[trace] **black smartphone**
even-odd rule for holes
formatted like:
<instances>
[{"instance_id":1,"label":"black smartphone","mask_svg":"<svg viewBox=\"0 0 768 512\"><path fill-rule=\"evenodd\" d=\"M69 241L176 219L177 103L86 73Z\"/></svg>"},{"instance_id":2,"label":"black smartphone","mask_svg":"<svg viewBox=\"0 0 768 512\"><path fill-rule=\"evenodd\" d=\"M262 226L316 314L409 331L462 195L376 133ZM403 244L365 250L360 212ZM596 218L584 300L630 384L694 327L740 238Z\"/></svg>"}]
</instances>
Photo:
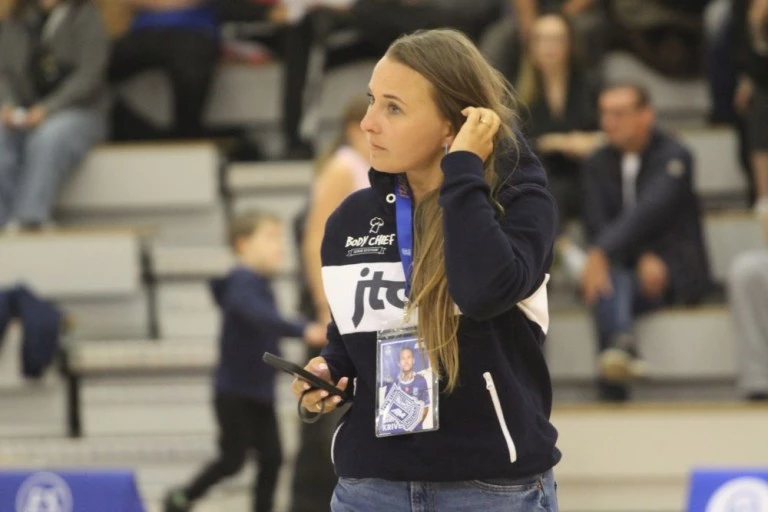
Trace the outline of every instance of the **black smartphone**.
<instances>
[{"instance_id":1,"label":"black smartphone","mask_svg":"<svg viewBox=\"0 0 768 512\"><path fill-rule=\"evenodd\" d=\"M286 372L305 382L309 383L313 389L321 389L326 391L331 395L335 395L339 396L344 400L348 400L348 395L346 391L338 388L332 384L322 379L316 375L293 363L266 351L263 356L263 361L273 367Z\"/></svg>"}]
</instances>

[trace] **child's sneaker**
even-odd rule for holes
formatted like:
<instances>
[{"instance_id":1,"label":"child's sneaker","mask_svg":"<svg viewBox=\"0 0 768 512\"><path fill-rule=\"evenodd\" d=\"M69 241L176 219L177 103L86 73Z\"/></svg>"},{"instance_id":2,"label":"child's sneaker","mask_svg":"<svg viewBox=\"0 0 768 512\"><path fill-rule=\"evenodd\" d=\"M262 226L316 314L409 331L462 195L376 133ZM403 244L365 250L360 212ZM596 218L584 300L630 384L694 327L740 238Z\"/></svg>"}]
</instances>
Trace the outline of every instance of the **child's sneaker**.
<instances>
[{"instance_id":1,"label":"child's sneaker","mask_svg":"<svg viewBox=\"0 0 768 512\"><path fill-rule=\"evenodd\" d=\"M174 490L167 493L164 503L164 512L188 512L190 509L190 505L189 500L182 490Z\"/></svg>"}]
</instances>

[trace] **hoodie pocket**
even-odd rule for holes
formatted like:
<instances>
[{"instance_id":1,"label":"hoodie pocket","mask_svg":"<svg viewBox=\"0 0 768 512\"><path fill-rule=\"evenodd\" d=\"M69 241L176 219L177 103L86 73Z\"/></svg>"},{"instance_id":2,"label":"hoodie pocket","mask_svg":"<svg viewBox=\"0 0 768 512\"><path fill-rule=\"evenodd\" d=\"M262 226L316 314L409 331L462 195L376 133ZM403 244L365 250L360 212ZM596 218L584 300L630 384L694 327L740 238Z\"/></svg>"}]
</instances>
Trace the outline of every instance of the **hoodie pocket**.
<instances>
[{"instance_id":1,"label":"hoodie pocket","mask_svg":"<svg viewBox=\"0 0 768 512\"><path fill-rule=\"evenodd\" d=\"M490 372L484 372L483 376L486 382L486 388L490 396L499 425L506 443L510 458L510 462L514 463L517 457L515 445L504 417L504 415L501 404L499 399L498 392Z\"/></svg>"}]
</instances>

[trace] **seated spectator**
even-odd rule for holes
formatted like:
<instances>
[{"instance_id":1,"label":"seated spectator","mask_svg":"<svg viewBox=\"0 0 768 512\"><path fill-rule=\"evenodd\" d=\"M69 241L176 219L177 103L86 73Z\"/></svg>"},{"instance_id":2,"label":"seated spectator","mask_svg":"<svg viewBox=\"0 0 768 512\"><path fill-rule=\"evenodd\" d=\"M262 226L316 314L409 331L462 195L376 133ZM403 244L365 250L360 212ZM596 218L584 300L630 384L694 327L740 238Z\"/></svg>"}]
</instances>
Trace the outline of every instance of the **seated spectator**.
<instances>
[{"instance_id":1,"label":"seated spectator","mask_svg":"<svg viewBox=\"0 0 768 512\"><path fill-rule=\"evenodd\" d=\"M768 238L768 131L765 126L768 115L768 1L763 0L750 2L738 0L734 2L734 13L739 30L740 66L743 72L736 102L737 108L746 118L749 137L747 143L751 155L756 196L755 210ZM768 327L765 309L768 302L768 251L758 249L739 256L733 263L728 280L730 305L736 330L740 364L740 387L746 397L752 400L768 400Z\"/></svg>"},{"instance_id":2,"label":"seated spectator","mask_svg":"<svg viewBox=\"0 0 768 512\"><path fill-rule=\"evenodd\" d=\"M255 37L260 42L265 44L282 59L284 66L282 109L283 113L283 130L286 149L285 158L300 159L313 157L314 149L308 140L303 139L300 129L307 96L307 82L318 79L319 75L308 76L311 48L322 50L316 54L322 56L322 65L313 60L313 71L322 74L325 70L360 59L380 57L394 39L401 35L415 30L448 26L461 29L475 37L496 17L504 0L477 0L473 2L462 0L310 0L217 0L221 22L265 22L273 24L275 29ZM356 31L358 38L340 48L328 49L327 41L332 34L340 30Z\"/></svg>"},{"instance_id":3,"label":"seated spectator","mask_svg":"<svg viewBox=\"0 0 768 512\"><path fill-rule=\"evenodd\" d=\"M386 0L356 0L352 9L354 24L361 29L364 37L376 45L383 53L392 41L401 35L421 29L428 29L446 27L454 28L464 32L476 41L485 29L499 16L503 6L503 0Z\"/></svg>"},{"instance_id":4,"label":"seated spectator","mask_svg":"<svg viewBox=\"0 0 768 512\"><path fill-rule=\"evenodd\" d=\"M518 79L522 50L527 47L535 23L541 13L561 13L569 18L577 39L584 42L588 50L585 54L582 64L591 71L596 70L604 54L606 25L603 9L593 0L504 0L509 3L508 15L487 29L481 38L481 49L489 60L510 82L515 83Z\"/></svg>"},{"instance_id":5,"label":"seated spectator","mask_svg":"<svg viewBox=\"0 0 768 512\"><path fill-rule=\"evenodd\" d=\"M737 335L735 339L738 350L739 370L739 387L746 399L757 401L768 401L768 316L765 309L768 304L768 250L755 250L739 255L732 265L727 279L729 304ZM768 238L768 211L761 211L760 219Z\"/></svg>"},{"instance_id":6,"label":"seated spectator","mask_svg":"<svg viewBox=\"0 0 768 512\"><path fill-rule=\"evenodd\" d=\"M534 24L527 56L521 68L521 74L516 88L520 98L528 106L528 114L523 124L523 129L535 148L547 172L549 185L559 208L561 229L568 220L581 218L581 196L580 189L582 160L596 149L601 140L601 135L597 132L596 91L587 80L582 70L570 20L561 14L550 14L540 17Z\"/></svg>"},{"instance_id":7,"label":"seated spectator","mask_svg":"<svg viewBox=\"0 0 768 512\"><path fill-rule=\"evenodd\" d=\"M764 211L768 209L768 1L734 0L733 7L737 53L736 63L739 74L739 79L734 100L734 105L738 114L744 121L744 131L742 141L751 169L751 196L762 201Z\"/></svg>"},{"instance_id":8,"label":"seated spectator","mask_svg":"<svg viewBox=\"0 0 768 512\"><path fill-rule=\"evenodd\" d=\"M646 91L638 85L613 85L604 90L599 97L600 123L609 142L584 163L584 220L590 248L582 277L584 299L593 306L598 338L601 398L607 400L627 400L629 395L625 381L644 372L633 333L633 323L636 316L670 304L690 304L700 300L709 287L708 259L704 248L698 199L693 190L693 161L689 150L672 137L654 126L655 116Z\"/></svg>"},{"instance_id":9,"label":"seated spectator","mask_svg":"<svg viewBox=\"0 0 768 512\"><path fill-rule=\"evenodd\" d=\"M612 47L630 52L650 67L666 77L680 79L690 79L702 76L703 71L705 34L704 13L711 0L614 0L606 3L609 22L612 35Z\"/></svg>"},{"instance_id":10,"label":"seated spectator","mask_svg":"<svg viewBox=\"0 0 768 512\"><path fill-rule=\"evenodd\" d=\"M49 223L59 187L67 174L77 166L91 148L104 138L107 97L104 73L108 56L108 41L99 12L89 0L18 0L8 20L3 23L0 37L0 224L9 229L40 227Z\"/></svg>"},{"instance_id":11,"label":"seated spectator","mask_svg":"<svg viewBox=\"0 0 768 512\"><path fill-rule=\"evenodd\" d=\"M163 134L154 129L122 102L117 102L113 118L113 138L119 140L130 140L168 136L181 139L201 137L203 133L202 121L219 56L218 25L211 0L180 0L170 4L163 0L122 0L135 10L134 16L128 32L115 42L109 67L109 81L114 84L122 82L146 70L159 69L166 73L170 83L173 99L173 125L170 133Z\"/></svg>"},{"instance_id":12,"label":"seated spectator","mask_svg":"<svg viewBox=\"0 0 768 512\"><path fill-rule=\"evenodd\" d=\"M313 157L314 149L310 142L303 139L300 133L311 48L318 42L318 17L314 11L319 10L316 6L309 14L295 6L304 2L269 0L264 1L244 0L217 0L217 7L219 18L222 23L231 23L254 22L263 23L266 29L251 38L266 46L282 60L282 126L285 148L284 157L288 159L307 159Z\"/></svg>"}]
</instances>

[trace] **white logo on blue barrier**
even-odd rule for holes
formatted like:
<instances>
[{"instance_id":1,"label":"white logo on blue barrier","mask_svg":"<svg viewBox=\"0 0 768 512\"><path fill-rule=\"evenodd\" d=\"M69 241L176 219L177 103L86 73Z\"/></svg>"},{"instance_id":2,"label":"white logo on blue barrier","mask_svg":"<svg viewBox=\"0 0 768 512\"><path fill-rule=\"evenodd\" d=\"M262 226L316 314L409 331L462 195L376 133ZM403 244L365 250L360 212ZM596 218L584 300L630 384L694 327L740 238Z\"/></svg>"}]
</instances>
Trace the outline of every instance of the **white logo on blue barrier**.
<instances>
[{"instance_id":1,"label":"white logo on blue barrier","mask_svg":"<svg viewBox=\"0 0 768 512\"><path fill-rule=\"evenodd\" d=\"M707 505L706 512L768 512L768 482L758 478L752 477L741 477L729 481L720 486L712 496Z\"/></svg>"},{"instance_id":2,"label":"white logo on blue barrier","mask_svg":"<svg viewBox=\"0 0 768 512\"><path fill-rule=\"evenodd\" d=\"M71 491L67 483L58 475L43 472L32 475L21 485L16 497L16 512L73 512L73 503Z\"/></svg>"}]
</instances>

